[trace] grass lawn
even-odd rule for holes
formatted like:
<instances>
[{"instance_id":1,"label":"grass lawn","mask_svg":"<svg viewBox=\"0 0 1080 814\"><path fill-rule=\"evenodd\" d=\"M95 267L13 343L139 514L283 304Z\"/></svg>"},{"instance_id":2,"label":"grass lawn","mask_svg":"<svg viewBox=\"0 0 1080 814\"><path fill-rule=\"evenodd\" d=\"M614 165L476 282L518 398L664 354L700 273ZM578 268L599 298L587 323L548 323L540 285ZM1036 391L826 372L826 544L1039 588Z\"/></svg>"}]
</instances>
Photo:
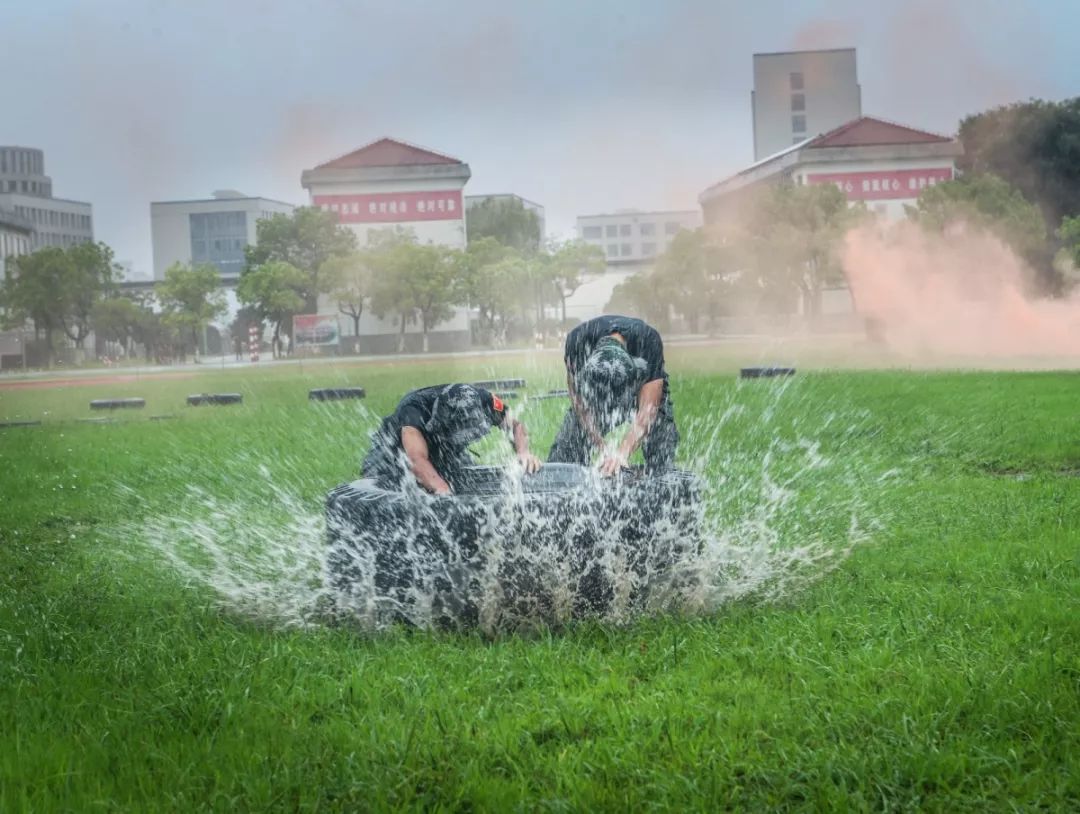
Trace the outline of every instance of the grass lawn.
<instances>
[{"instance_id":1,"label":"grass lawn","mask_svg":"<svg viewBox=\"0 0 1080 814\"><path fill-rule=\"evenodd\" d=\"M371 428L407 388L442 381L523 375L533 392L562 386L557 355L208 371L192 376L0 390L0 420L42 420L41 426L0 428L0 812L43 811L673 810L1080 810L1080 373L803 372L787 382L738 382L731 364L705 348L670 353L683 462L707 476L717 545L740 558L743 583L705 613L639 619L623 626L591 621L528 636L390 631L368 636L345 626L287 624L295 594L264 586L262 615L159 556L170 543L197 556L250 556L297 589L318 552L320 504L330 487L354 477ZM536 449L545 453L566 403L555 400L522 406ZM144 396L148 406L102 426L84 423L90 398ZM311 405L308 387L365 385L367 401ZM242 391L242 406L187 408L186 394ZM847 552L851 553L807 564L814 552Z\"/></svg>"}]
</instances>

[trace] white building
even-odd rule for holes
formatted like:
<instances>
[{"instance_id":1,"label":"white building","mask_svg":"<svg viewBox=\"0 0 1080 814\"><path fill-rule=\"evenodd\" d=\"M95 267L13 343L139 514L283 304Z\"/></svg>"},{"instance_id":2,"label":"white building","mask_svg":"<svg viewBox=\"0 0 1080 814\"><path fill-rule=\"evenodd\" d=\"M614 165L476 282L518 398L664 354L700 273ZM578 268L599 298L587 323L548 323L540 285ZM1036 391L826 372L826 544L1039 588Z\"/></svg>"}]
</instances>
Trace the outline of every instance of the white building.
<instances>
[{"instance_id":1,"label":"white building","mask_svg":"<svg viewBox=\"0 0 1080 814\"><path fill-rule=\"evenodd\" d=\"M0 210L0 281L4 278L6 271L6 264L9 259L28 254L32 251L33 226L29 221L13 212Z\"/></svg>"},{"instance_id":2,"label":"white building","mask_svg":"<svg viewBox=\"0 0 1080 814\"><path fill-rule=\"evenodd\" d=\"M383 138L302 173L301 183L309 192L312 204L337 215L340 223L356 232L361 246L367 245L373 232L398 228L410 230L419 242L464 249L466 245L465 211L463 189L471 174L469 165L455 158L389 138ZM380 319L365 308L356 337L351 319L339 318L341 336L354 337L355 349L361 353L393 352L397 347L399 327L395 318ZM429 334L429 347L433 350L456 350L470 347L471 338L467 308L457 308L452 318L436 326ZM413 323L406 328L406 349L419 350L422 345L421 328ZM320 301L320 312L334 313L334 303Z\"/></svg>"},{"instance_id":3,"label":"white building","mask_svg":"<svg viewBox=\"0 0 1080 814\"><path fill-rule=\"evenodd\" d=\"M602 249L607 261L605 273L597 275L585 275L581 285L567 301L567 318L583 321L603 314L615 288L634 274L651 270L657 258L666 251L672 239L681 231L699 228L703 224L700 210L643 211L628 209L606 214L577 216L577 238Z\"/></svg>"},{"instance_id":4,"label":"white building","mask_svg":"<svg viewBox=\"0 0 1080 814\"><path fill-rule=\"evenodd\" d=\"M746 192L760 185L786 180L799 185L832 183L844 191L850 203L862 202L872 211L889 219L905 216L905 205L913 205L924 188L954 178L955 161L962 153L962 147L956 139L871 117L861 117L821 135L800 142L708 188L699 195L706 225L717 225L737 221L746 209Z\"/></svg>"},{"instance_id":5,"label":"white building","mask_svg":"<svg viewBox=\"0 0 1080 814\"><path fill-rule=\"evenodd\" d=\"M52 180L44 172L44 155L42 150L15 146L0 146L0 210L11 212L32 224L31 251L50 246L64 248L93 240L92 206L88 203L52 197Z\"/></svg>"},{"instance_id":6,"label":"white building","mask_svg":"<svg viewBox=\"0 0 1080 814\"><path fill-rule=\"evenodd\" d=\"M174 264L211 264L217 266L225 284L235 284L244 267L244 247L256 244L256 223L277 213L290 214L294 208L293 204L257 197L249 197L235 191L216 191L211 199L152 202L150 206L153 253L153 279L162 280L167 269Z\"/></svg>"},{"instance_id":7,"label":"white building","mask_svg":"<svg viewBox=\"0 0 1080 814\"><path fill-rule=\"evenodd\" d=\"M726 226L736 226L751 209L755 191L764 185L786 182L798 185L834 184L845 193L850 206L860 202L881 217L897 219L905 216L905 206L914 205L921 191L954 178L956 158L962 154L962 147L956 139L870 117L861 117L829 132L792 146L706 189L699 195L706 226L722 230ZM822 313L851 313L853 306L848 290L842 287L823 292ZM799 307L805 311L809 306L803 302Z\"/></svg>"},{"instance_id":8,"label":"white building","mask_svg":"<svg viewBox=\"0 0 1080 814\"><path fill-rule=\"evenodd\" d=\"M468 165L458 159L388 138L384 138L302 173L301 184L309 192L312 204L337 214L341 223L354 231L363 245L367 245L369 232L402 226L412 230L420 242L464 248L466 240L463 189L471 174Z\"/></svg>"},{"instance_id":9,"label":"white building","mask_svg":"<svg viewBox=\"0 0 1080 814\"><path fill-rule=\"evenodd\" d=\"M643 212L636 210L620 210L615 213L577 216L577 233L579 238L590 244L600 247L604 252L609 268L628 267L649 267L659 255L663 254L678 231L696 229L702 225L702 213L698 210L662 211Z\"/></svg>"},{"instance_id":10,"label":"white building","mask_svg":"<svg viewBox=\"0 0 1080 814\"><path fill-rule=\"evenodd\" d=\"M829 131L862 115L861 92L857 77L855 48L753 54L754 87L751 96L754 136L754 159L760 160L805 139L809 136Z\"/></svg>"}]
</instances>

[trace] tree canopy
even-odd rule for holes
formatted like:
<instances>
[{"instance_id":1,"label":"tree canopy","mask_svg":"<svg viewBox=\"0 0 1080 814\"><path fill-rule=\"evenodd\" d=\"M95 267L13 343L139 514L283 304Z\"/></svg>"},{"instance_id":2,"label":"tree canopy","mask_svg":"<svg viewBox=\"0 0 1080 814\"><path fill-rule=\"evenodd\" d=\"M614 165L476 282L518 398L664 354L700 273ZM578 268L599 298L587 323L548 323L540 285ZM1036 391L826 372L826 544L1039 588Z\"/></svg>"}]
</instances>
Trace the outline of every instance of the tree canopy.
<instances>
[{"instance_id":1,"label":"tree canopy","mask_svg":"<svg viewBox=\"0 0 1080 814\"><path fill-rule=\"evenodd\" d=\"M825 287L844 280L836 254L845 232L866 213L862 207L849 208L845 194L832 184L798 185L783 183L764 190L752 207L743 232L737 237L733 249L739 255L742 272L756 279L758 288L771 290L781 297L796 295L801 299L805 313L815 315L820 312L821 294Z\"/></svg>"},{"instance_id":2,"label":"tree canopy","mask_svg":"<svg viewBox=\"0 0 1080 814\"><path fill-rule=\"evenodd\" d=\"M78 349L82 347L92 328L92 316L97 305L112 292L115 286L116 269L111 248L102 243L83 243L68 248L46 247L30 254L13 258L6 271L0 297L7 313L5 319L8 324L17 325L28 319L32 321L38 336L44 334L50 364L54 353L53 334L62 331Z\"/></svg>"},{"instance_id":3,"label":"tree canopy","mask_svg":"<svg viewBox=\"0 0 1080 814\"><path fill-rule=\"evenodd\" d=\"M347 255L356 250L357 244L355 233L338 223L336 214L313 207L299 207L289 214L275 213L270 218L258 220L256 228L256 245L245 248L246 265L245 274L257 267L272 261L287 263L304 274L305 282L302 292L305 312L316 313L318 294L329 292L330 288L322 274L325 262L333 256Z\"/></svg>"},{"instance_id":4,"label":"tree canopy","mask_svg":"<svg viewBox=\"0 0 1080 814\"><path fill-rule=\"evenodd\" d=\"M1047 229L1038 208L1026 200L1019 191L997 176L984 173L976 173L923 190L914 208L909 208L909 216L927 228L940 232L964 224L980 227L996 235L1032 266L1050 288L1055 288L1054 281L1047 276L1053 272L1050 266L1051 250L1047 240Z\"/></svg>"},{"instance_id":5,"label":"tree canopy","mask_svg":"<svg viewBox=\"0 0 1080 814\"><path fill-rule=\"evenodd\" d=\"M520 199L512 197L490 197L469 208L466 214L467 239L470 244L484 238L493 238L501 244L525 252L538 252L543 242L542 228L539 216L533 211L525 207Z\"/></svg>"},{"instance_id":6,"label":"tree canopy","mask_svg":"<svg viewBox=\"0 0 1080 814\"><path fill-rule=\"evenodd\" d=\"M274 328L274 339L280 338L282 326L305 306L304 295L309 279L304 273L287 262L272 260L247 270L243 273L237 286L237 299L249 308L257 322L270 321Z\"/></svg>"},{"instance_id":7,"label":"tree canopy","mask_svg":"<svg viewBox=\"0 0 1080 814\"><path fill-rule=\"evenodd\" d=\"M1064 217L1080 215L1080 96L1060 102L1033 100L999 107L966 117L960 124L959 135L965 154L957 160L957 166L964 174L991 174L997 176L1019 191L1024 198L1038 206L1049 230L1056 229Z\"/></svg>"},{"instance_id":8,"label":"tree canopy","mask_svg":"<svg viewBox=\"0 0 1080 814\"><path fill-rule=\"evenodd\" d=\"M175 263L167 269L163 280L155 285L155 292L162 306L164 323L190 335L195 348L199 348L199 334L208 324L227 310L224 294L221 290L218 269L210 264L191 266Z\"/></svg>"}]
</instances>

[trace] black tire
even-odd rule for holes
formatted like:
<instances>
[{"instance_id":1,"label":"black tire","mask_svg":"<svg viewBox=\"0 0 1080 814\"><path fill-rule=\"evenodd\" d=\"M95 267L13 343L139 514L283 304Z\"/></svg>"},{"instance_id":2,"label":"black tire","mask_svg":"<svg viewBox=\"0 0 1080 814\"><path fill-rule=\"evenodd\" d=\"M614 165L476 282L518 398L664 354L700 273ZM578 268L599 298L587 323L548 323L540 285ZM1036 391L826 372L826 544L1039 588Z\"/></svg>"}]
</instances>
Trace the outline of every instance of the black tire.
<instances>
[{"instance_id":1,"label":"black tire","mask_svg":"<svg viewBox=\"0 0 1080 814\"><path fill-rule=\"evenodd\" d=\"M564 390L552 390L546 393L535 395L530 398L533 400L545 400L557 398L569 398L569 390L562 389Z\"/></svg>"},{"instance_id":2,"label":"black tire","mask_svg":"<svg viewBox=\"0 0 1080 814\"><path fill-rule=\"evenodd\" d=\"M309 400L314 401L325 401L355 399L362 399L366 397L365 389L361 387L340 387L336 388L325 388L313 389L309 391Z\"/></svg>"},{"instance_id":3,"label":"black tire","mask_svg":"<svg viewBox=\"0 0 1080 814\"><path fill-rule=\"evenodd\" d=\"M785 367L748 367L740 369L740 378L761 378L784 377L794 375L796 371L795 368Z\"/></svg>"},{"instance_id":4,"label":"black tire","mask_svg":"<svg viewBox=\"0 0 1080 814\"><path fill-rule=\"evenodd\" d=\"M332 490L326 501L328 536L327 578L341 608L379 626L396 621L447 628L549 624L568 618L621 615L663 605L688 570L677 568L701 548L700 484L696 476L678 470L651 477L636 471L600 484L592 471L573 464L546 464L538 474L515 480L496 467L468 467L454 482L454 496L432 497L413 491L388 491L366 478Z\"/></svg>"},{"instance_id":5,"label":"black tire","mask_svg":"<svg viewBox=\"0 0 1080 814\"><path fill-rule=\"evenodd\" d=\"M473 382L474 386L483 388L489 390L510 390L524 388L526 385L526 380L519 378L508 378L506 379L498 379Z\"/></svg>"},{"instance_id":6,"label":"black tire","mask_svg":"<svg viewBox=\"0 0 1080 814\"><path fill-rule=\"evenodd\" d=\"M120 398L118 399L104 399L92 400L90 403L90 409L95 410L110 409L121 409L144 408L146 403L144 398Z\"/></svg>"},{"instance_id":7,"label":"black tire","mask_svg":"<svg viewBox=\"0 0 1080 814\"><path fill-rule=\"evenodd\" d=\"M226 405L242 403L243 398L242 394L236 393L220 393L218 394L196 394L187 396L187 404L190 406L215 405Z\"/></svg>"}]
</instances>

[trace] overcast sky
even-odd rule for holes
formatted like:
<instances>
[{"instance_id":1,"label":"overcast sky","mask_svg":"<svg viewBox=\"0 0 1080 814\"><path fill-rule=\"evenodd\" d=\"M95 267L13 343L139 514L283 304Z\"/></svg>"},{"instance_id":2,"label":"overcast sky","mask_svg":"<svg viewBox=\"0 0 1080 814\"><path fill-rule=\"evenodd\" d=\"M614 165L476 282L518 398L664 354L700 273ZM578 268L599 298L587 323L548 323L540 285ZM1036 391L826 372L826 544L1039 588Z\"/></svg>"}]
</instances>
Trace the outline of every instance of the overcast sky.
<instances>
[{"instance_id":1,"label":"overcast sky","mask_svg":"<svg viewBox=\"0 0 1080 814\"><path fill-rule=\"evenodd\" d=\"M383 136L397 137L456 156L472 167L467 193L514 192L546 206L550 231L570 235L576 215L623 208L690 208L703 188L752 161L751 56L754 52L856 46L864 113L951 134L964 114L1032 96L1056 100L1080 94L1080 0L898 0L894 2L781 0L710 1L466 0L432 3L386 0L4 0L0 143L43 148L56 195L94 203L95 234L145 273L151 270L149 201L203 197L222 187L303 204L300 171Z\"/></svg>"}]
</instances>

